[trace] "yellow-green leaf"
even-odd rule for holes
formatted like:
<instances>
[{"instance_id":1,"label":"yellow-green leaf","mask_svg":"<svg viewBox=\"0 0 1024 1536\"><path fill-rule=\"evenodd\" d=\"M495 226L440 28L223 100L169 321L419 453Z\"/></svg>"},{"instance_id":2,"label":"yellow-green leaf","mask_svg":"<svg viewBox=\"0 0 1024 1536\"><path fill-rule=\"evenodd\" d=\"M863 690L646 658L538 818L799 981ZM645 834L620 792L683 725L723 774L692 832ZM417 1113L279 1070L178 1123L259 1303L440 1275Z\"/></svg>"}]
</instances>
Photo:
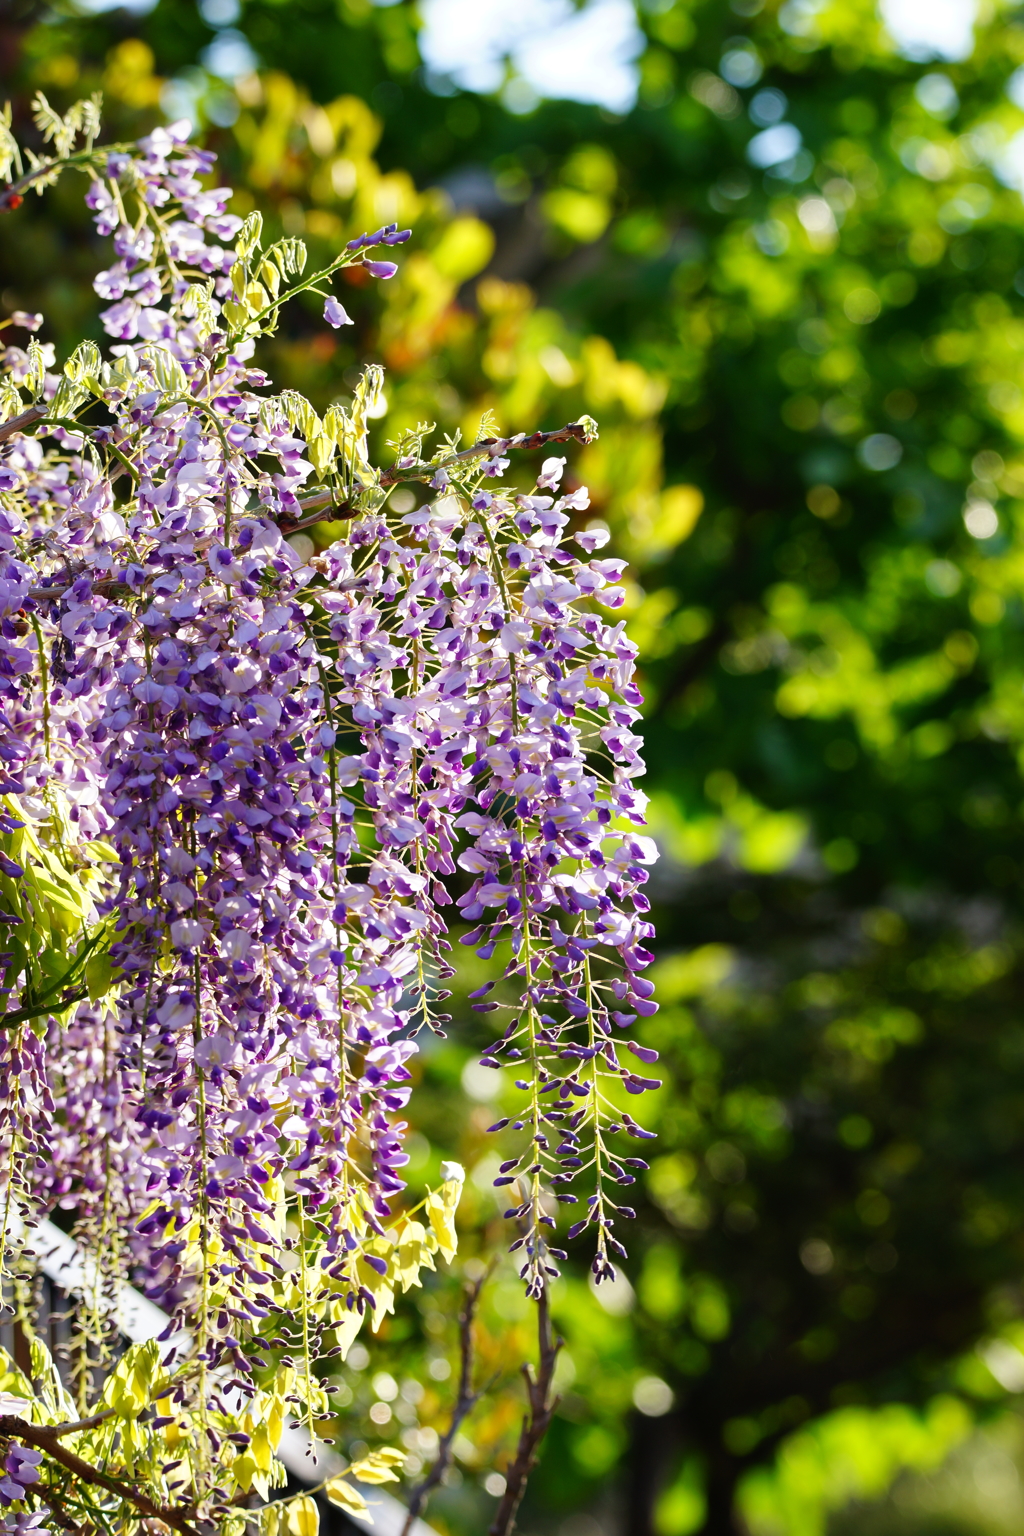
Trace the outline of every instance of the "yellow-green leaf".
<instances>
[{"instance_id":1,"label":"yellow-green leaf","mask_svg":"<svg viewBox=\"0 0 1024 1536\"><path fill-rule=\"evenodd\" d=\"M397 1240L394 1256L395 1275L401 1284L403 1292L420 1283L420 1269L425 1267L431 1270L435 1268L431 1255L436 1243L423 1225L417 1221L407 1221L395 1235Z\"/></svg>"},{"instance_id":2,"label":"yellow-green leaf","mask_svg":"<svg viewBox=\"0 0 1024 1536\"><path fill-rule=\"evenodd\" d=\"M340 1358L344 1360L359 1332L364 1320L364 1314L354 1307L348 1311L343 1298L339 1298L332 1306L332 1322L337 1344L340 1351Z\"/></svg>"},{"instance_id":3,"label":"yellow-green leaf","mask_svg":"<svg viewBox=\"0 0 1024 1536\"><path fill-rule=\"evenodd\" d=\"M394 1468L404 1465L405 1453L393 1447L381 1447L353 1464L349 1469L348 1475L364 1483L375 1485L399 1480Z\"/></svg>"},{"instance_id":4,"label":"yellow-green leaf","mask_svg":"<svg viewBox=\"0 0 1024 1536\"><path fill-rule=\"evenodd\" d=\"M286 1507L279 1501L275 1501L266 1505L260 1512L260 1520L261 1536L279 1536L282 1524L282 1516Z\"/></svg>"},{"instance_id":5,"label":"yellow-green leaf","mask_svg":"<svg viewBox=\"0 0 1024 1536\"><path fill-rule=\"evenodd\" d=\"M371 1518L366 1501L356 1488L339 1476L327 1480L324 1490L329 1501L342 1509L351 1516L369 1521Z\"/></svg>"},{"instance_id":6,"label":"yellow-green leaf","mask_svg":"<svg viewBox=\"0 0 1024 1536\"><path fill-rule=\"evenodd\" d=\"M454 1258L457 1250L457 1235L455 1230L454 1219L463 1188L464 1172L459 1164L444 1164L441 1171L449 1173L439 1191L430 1191L426 1202L428 1215L441 1252L449 1262Z\"/></svg>"},{"instance_id":7,"label":"yellow-green leaf","mask_svg":"<svg viewBox=\"0 0 1024 1536\"><path fill-rule=\"evenodd\" d=\"M318 1536L319 1528L319 1511L315 1501L310 1495L303 1495L289 1504L288 1510L287 1529L290 1536Z\"/></svg>"},{"instance_id":8,"label":"yellow-green leaf","mask_svg":"<svg viewBox=\"0 0 1024 1536\"><path fill-rule=\"evenodd\" d=\"M92 955L84 967L85 978L91 1001L96 1002L100 1001L110 989L112 976L112 962L108 951Z\"/></svg>"}]
</instances>

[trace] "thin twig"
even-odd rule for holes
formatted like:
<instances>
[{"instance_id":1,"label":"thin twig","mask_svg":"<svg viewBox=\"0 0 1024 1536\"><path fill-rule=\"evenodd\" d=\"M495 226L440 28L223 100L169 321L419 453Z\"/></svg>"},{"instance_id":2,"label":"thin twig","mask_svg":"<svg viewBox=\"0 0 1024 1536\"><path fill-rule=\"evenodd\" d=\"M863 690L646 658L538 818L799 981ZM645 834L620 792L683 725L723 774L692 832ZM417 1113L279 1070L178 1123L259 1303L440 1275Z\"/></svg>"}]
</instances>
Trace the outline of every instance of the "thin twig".
<instances>
[{"instance_id":1,"label":"thin twig","mask_svg":"<svg viewBox=\"0 0 1024 1536\"><path fill-rule=\"evenodd\" d=\"M473 1321L481 1290L491 1271L487 1269L473 1284L465 1288L463 1307L459 1317L460 1338L460 1373L457 1398L448 1430L440 1441L437 1455L426 1477L413 1492L400 1536L409 1536L418 1517L429 1495L441 1481L451 1462L453 1442L463 1422L479 1400L484 1389L474 1391L472 1386L473 1364Z\"/></svg>"},{"instance_id":2,"label":"thin twig","mask_svg":"<svg viewBox=\"0 0 1024 1536\"><path fill-rule=\"evenodd\" d=\"M36 1490L43 1502L49 1507L55 1518L58 1525L71 1536L85 1536L85 1528L73 1521L56 1490L48 1485Z\"/></svg>"},{"instance_id":3,"label":"thin twig","mask_svg":"<svg viewBox=\"0 0 1024 1536\"><path fill-rule=\"evenodd\" d=\"M536 1463L540 1445L548 1429L559 1398L551 1396L555 1368L562 1341L553 1339L546 1285L537 1302L538 1338L538 1366L535 1374L526 1363L522 1369L527 1388L529 1410L524 1416L515 1459L506 1472L506 1486L493 1521L487 1536L511 1536L528 1479Z\"/></svg>"},{"instance_id":4,"label":"thin twig","mask_svg":"<svg viewBox=\"0 0 1024 1536\"><path fill-rule=\"evenodd\" d=\"M55 1437L61 1437L73 1433L81 1432L97 1426L119 1411L110 1407L80 1420L53 1426L46 1426L48 1432Z\"/></svg>"},{"instance_id":5,"label":"thin twig","mask_svg":"<svg viewBox=\"0 0 1024 1536\"><path fill-rule=\"evenodd\" d=\"M596 435L593 425L586 422L574 422L548 432L520 433L508 438L486 438L437 464L422 465L404 469L392 468L381 475L379 483L382 488L387 489L399 484L431 481L438 472L474 458L498 457L507 450L534 450L556 443L574 440L588 444ZM323 520L338 520L355 515L358 510L347 503L334 503L333 491L325 490L301 501L302 511L317 513L296 523L281 522L282 531L290 534Z\"/></svg>"},{"instance_id":6,"label":"thin twig","mask_svg":"<svg viewBox=\"0 0 1024 1536\"><path fill-rule=\"evenodd\" d=\"M37 181L44 179L54 171L86 165L100 154L106 155L129 150L135 146L127 143L116 143L103 146L100 151L90 146L66 156L53 156L43 159L29 171L16 180L0 187L0 211L8 211L18 208L22 199L22 194L33 187Z\"/></svg>"},{"instance_id":7,"label":"thin twig","mask_svg":"<svg viewBox=\"0 0 1024 1536\"><path fill-rule=\"evenodd\" d=\"M1 1415L0 1420L0 1436L17 1439L42 1451L84 1482L101 1487L134 1506L144 1518L155 1519L180 1532L182 1536L199 1536L198 1532L177 1508L160 1506L135 1487L108 1476L62 1445L51 1427L31 1424L15 1415Z\"/></svg>"},{"instance_id":8,"label":"thin twig","mask_svg":"<svg viewBox=\"0 0 1024 1536\"><path fill-rule=\"evenodd\" d=\"M425 476L421 470L401 470L394 467L381 476L382 485L388 486L410 478L431 477L440 468L445 469L457 463L484 456L499 457L508 449L533 450L558 442L574 440L587 444L598 436L593 422L586 417L583 421L570 423L561 428L545 432L538 430L530 434L519 433L507 438L488 438L479 440L475 445L456 453L438 465L424 466Z\"/></svg>"}]
</instances>

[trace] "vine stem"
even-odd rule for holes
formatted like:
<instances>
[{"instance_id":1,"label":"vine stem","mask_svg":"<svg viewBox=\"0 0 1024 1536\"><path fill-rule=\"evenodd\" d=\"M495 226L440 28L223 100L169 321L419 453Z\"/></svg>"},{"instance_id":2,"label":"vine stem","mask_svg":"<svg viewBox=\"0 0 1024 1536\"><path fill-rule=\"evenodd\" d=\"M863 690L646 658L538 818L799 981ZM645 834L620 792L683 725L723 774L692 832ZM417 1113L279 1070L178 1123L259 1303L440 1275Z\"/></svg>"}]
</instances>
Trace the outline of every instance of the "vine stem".
<instances>
[{"instance_id":1,"label":"vine stem","mask_svg":"<svg viewBox=\"0 0 1024 1536\"><path fill-rule=\"evenodd\" d=\"M20 1137L16 1126L12 1131L10 1153L8 1163L8 1174L4 1196L2 1223L0 1227L0 1306L3 1306L3 1281L7 1272L5 1257L7 1250L7 1237L10 1221L11 1208L14 1195L15 1171L17 1167L18 1145Z\"/></svg>"},{"instance_id":2,"label":"vine stem","mask_svg":"<svg viewBox=\"0 0 1024 1536\"><path fill-rule=\"evenodd\" d=\"M306 1412L306 1426L311 1442L315 1441L315 1428L313 1419L312 1392L312 1369L309 1324L309 1299L307 1287L307 1279L305 1231L305 1201L301 1190L297 1196L298 1245L303 1356L305 1380L304 1389Z\"/></svg>"},{"instance_id":3,"label":"vine stem","mask_svg":"<svg viewBox=\"0 0 1024 1536\"><path fill-rule=\"evenodd\" d=\"M525 851L528 841L524 819L517 815L517 826L524 853L519 865L519 887L522 921L521 932L521 948L526 986L528 1058L532 1068L530 1076L530 1096L532 1124L530 1191L530 1220L527 1233L527 1261L529 1266L543 1266L544 1239L540 1229L541 1204L540 1161L542 1149L540 1140L542 1115L539 1091L539 1075L541 1064L537 1046L537 1014L532 937L530 928L531 912L527 882ZM493 564L493 570L509 620L522 610L513 604L492 529L485 516L482 525ZM518 701L518 682L514 655L508 657L511 714L516 741L520 738L521 724ZM528 1294L533 1294L531 1277Z\"/></svg>"},{"instance_id":4,"label":"vine stem","mask_svg":"<svg viewBox=\"0 0 1024 1536\"><path fill-rule=\"evenodd\" d=\"M144 1518L157 1520L186 1536L199 1536L199 1532L178 1510L155 1503L137 1488L112 1477L101 1471L62 1445L52 1427L32 1424L14 1415L0 1415L0 1436L13 1438L42 1451L78 1478L92 1485L100 1487L131 1504Z\"/></svg>"},{"instance_id":5,"label":"vine stem","mask_svg":"<svg viewBox=\"0 0 1024 1536\"><path fill-rule=\"evenodd\" d=\"M594 1017L594 990L589 951L585 951L584 971L587 1000L588 1047L596 1053L591 1057L592 1079L592 1107L594 1131L594 1158L596 1202L592 1212L598 1224L598 1256L607 1264L604 1181L604 1161L607 1155L602 1134L601 1117L601 1102L599 1068L600 1052L594 1049L597 1044Z\"/></svg>"},{"instance_id":6,"label":"vine stem","mask_svg":"<svg viewBox=\"0 0 1024 1536\"><path fill-rule=\"evenodd\" d=\"M210 1209L208 1188L208 1138L206 1076L205 1069L197 1067L200 1144L201 1190L199 1206L201 1275L199 1328L198 1332L200 1419L199 1451L194 1476L207 1470L209 1453L209 1396L207 1388L210 1295L209 1276L209 1231ZM195 1016L193 1035L194 1049L203 1038L201 977L198 959L194 962ZM191 844L195 850L194 836Z\"/></svg>"}]
</instances>

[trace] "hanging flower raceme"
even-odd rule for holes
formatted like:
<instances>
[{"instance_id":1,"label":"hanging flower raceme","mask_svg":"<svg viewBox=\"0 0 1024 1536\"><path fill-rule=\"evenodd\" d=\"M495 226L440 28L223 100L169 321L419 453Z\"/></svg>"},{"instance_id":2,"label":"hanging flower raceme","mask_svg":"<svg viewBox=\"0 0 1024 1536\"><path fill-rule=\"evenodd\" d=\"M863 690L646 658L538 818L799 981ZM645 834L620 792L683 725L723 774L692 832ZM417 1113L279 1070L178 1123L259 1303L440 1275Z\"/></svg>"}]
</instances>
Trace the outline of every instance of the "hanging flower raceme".
<instances>
[{"instance_id":1,"label":"hanging flower raceme","mask_svg":"<svg viewBox=\"0 0 1024 1536\"><path fill-rule=\"evenodd\" d=\"M424 451L425 427L401 437L390 470L371 463L367 433L383 384L376 367L322 419L299 394L273 394L252 356L290 294L319 293L332 326L349 319L329 287L335 271L356 264L386 280L397 268L363 253L408 238L393 225L351 240L328 268L309 277L300 240L263 244L260 218L228 215L229 190L204 185L214 161L175 124L132 146L90 153L87 201L115 259L95 280L111 356L84 342L56 376L45 348L8 349L0 443L0 766L9 857L0 872L14 936L4 956L8 1022L0 1041L0 1119L8 1204L30 1218L58 1203L74 1213L82 1243L103 1251L110 1285L130 1270L173 1315L172 1355L250 1382L271 1358L303 1362L297 1393L311 1416L323 1407L311 1366L322 1348L346 1349L366 1316L375 1324L436 1250L451 1256L460 1169L427 1199L429 1230L401 1209L404 1121L418 1031L443 1027L452 915L496 974L473 1002L501 1025L486 1064L516 1064L522 1152L502 1167L532 1295L556 1272L554 1202L582 1205L572 1230L596 1229L596 1278L610 1276L616 1186L633 1182L630 1139L647 1136L622 1105L649 1087L652 1052L629 1038L636 1016L652 1012L645 871L655 851L643 828L632 647L619 620L621 561L594 558L607 535L580 525L587 492L559 493L565 459L548 458L528 493L498 488L515 451L594 435L589 419L557 431ZM35 857L76 873L81 908L31 948L45 905L13 847L31 836ZM345 536L308 560L287 539L318 518L346 519ZM431 501L400 514L388 502L395 484L426 484ZM211 1500L234 1496L195 1449ZM188 1396L187 1374L168 1391L169 1413Z\"/></svg>"}]
</instances>

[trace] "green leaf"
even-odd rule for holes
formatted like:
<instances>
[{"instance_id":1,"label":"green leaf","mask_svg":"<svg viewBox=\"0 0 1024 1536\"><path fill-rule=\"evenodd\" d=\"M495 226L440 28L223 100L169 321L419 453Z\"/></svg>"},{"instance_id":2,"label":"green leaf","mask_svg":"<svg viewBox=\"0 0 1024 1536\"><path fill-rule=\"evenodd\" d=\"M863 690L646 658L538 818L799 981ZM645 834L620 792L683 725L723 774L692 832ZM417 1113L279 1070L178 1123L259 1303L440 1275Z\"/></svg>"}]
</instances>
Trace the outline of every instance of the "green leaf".
<instances>
[{"instance_id":1,"label":"green leaf","mask_svg":"<svg viewBox=\"0 0 1024 1536\"><path fill-rule=\"evenodd\" d=\"M85 978L90 998L94 1002L99 1002L110 990L113 967L109 952L105 951L90 957L85 966Z\"/></svg>"}]
</instances>

